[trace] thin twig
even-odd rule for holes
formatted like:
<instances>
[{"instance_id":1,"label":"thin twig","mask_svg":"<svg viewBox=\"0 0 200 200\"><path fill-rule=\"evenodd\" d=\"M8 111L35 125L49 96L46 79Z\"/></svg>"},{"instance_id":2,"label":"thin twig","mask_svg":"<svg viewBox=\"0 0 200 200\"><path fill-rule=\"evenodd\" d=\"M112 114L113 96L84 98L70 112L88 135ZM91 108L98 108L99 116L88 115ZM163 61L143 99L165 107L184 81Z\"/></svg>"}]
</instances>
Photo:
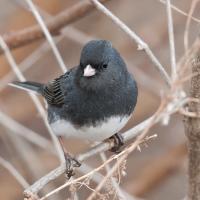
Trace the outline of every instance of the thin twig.
<instances>
[{"instance_id":1,"label":"thin twig","mask_svg":"<svg viewBox=\"0 0 200 200\"><path fill-rule=\"evenodd\" d=\"M62 153L62 148L61 148L59 143L50 126L47 121L46 116L46 114L41 103L40 102L37 96L32 93L29 93L29 95L33 101L41 116L49 132L55 147L57 151L60 162L63 162L64 160L63 151ZM24 81L26 80L22 73L20 71L7 45L1 36L0 37L0 45L1 47L4 51L8 61L12 69L15 73L17 77L18 77L20 81Z\"/></svg>"},{"instance_id":2,"label":"thin twig","mask_svg":"<svg viewBox=\"0 0 200 200\"><path fill-rule=\"evenodd\" d=\"M187 17L188 17L188 13L187 13L182 10L171 4L171 8L178 12L179 13ZM191 16L191 19L196 22L199 23L200 23L200 19L199 19L195 17ZM160 2L164 4L166 4L166 0L157 0Z\"/></svg>"},{"instance_id":3,"label":"thin twig","mask_svg":"<svg viewBox=\"0 0 200 200\"><path fill-rule=\"evenodd\" d=\"M0 123L13 133L19 135L27 140L32 143L35 144L40 147L44 149L48 149L50 152L54 152L52 146L51 142L50 142L46 139L35 132L22 125L7 115L1 111L0 112Z\"/></svg>"},{"instance_id":4,"label":"thin twig","mask_svg":"<svg viewBox=\"0 0 200 200\"><path fill-rule=\"evenodd\" d=\"M49 46L48 42L43 42L42 44L29 55L20 63L18 65L21 72L22 73L26 71L27 70L39 60L44 54L45 53L49 50L50 50L50 46ZM12 72L14 71L11 71L5 75L0 81L0 91L2 91L5 87L9 83L13 81L15 77L15 73ZM56 44L62 40L63 38L63 36L62 35L54 39Z\"/></svg>"},{"instance_id":5,"label":"thin twig","mask_svg":"<svg viewBox=\"0 0 200 200\"><path fill-rule=\"evenodd\" d=\"M184 38L184 43L185 53L188 49L189 45L189 30L190 24L192 17L193 14L196 6L199 1L200 0L192 0L191 6L189 11L185 27Z\"/></svg>"},{"instance_id":6,"label":"thin twig","mask_svg":"<svg viewBox=\"0 0 200 200\"><path fill-rule=\"evenodd\" d=\"M48 30L48 29L45 24L42 18L36 8L32 1L33 0L26 0L26 1L28 4L36 19L48 41L58 62L59 65L63 72L67 72L65 71L67 70L63 60L55 44L51 35Z\"/></svg>"},{"instance_id":7,"label":"thin twig","mask_svg":"<svg viewBox=\"0 0 200 200\"><path fill-rule=\"evenodd\" d=\"M147 44L132 30L124 23L110 11L98 1L96 0L90 0L96 7L98 10L102 12L107 16L119 27L133 40L137 43L139 51L140 50L144 50L154 64L157 70L158 70L162 77L165 82L170 86L171 82L169 75L167 73L164 68L159 61L155 56Z\"/></svg>"},{"instance_id":8,"label":"thin twig","mask_svg":"<svg viewBox=\"0 0 200 200\"><path fill-rule=\"evenodd\" d=\"M4 159L5 158L0 157L0 165L1 165L8 170L19 183L23 188L25 188L29 187L29 184L28 183L24 178L16 169L13 165Z\"/></svg>"},{"instance_id":9,"label":"thin twig","mask_svg":"<svg viewBox=\"0 0 200 200\"><path fill-rule=\"evenodd\" d=\"M92 11L94 7L90 2L90 0L83 0L85 1L81 1L74 5L70 8L68 8L57 15L51 19L45 22L46 25L50 33L55 36L56 35L60 34L60 30L67 25L77 20L82 18L82 17L87 15ZM35 25L30 27L19 31L16 31L12 33L4 33L3 38L6 43L10 49L14 49L31 43L45 37L45 36L39 25ZM110 0L101 0L102 3L109 1ZM3 52L1 48L0 50L0 54L4 53Z\"/></svg>"},{"instance_id":10,"label":"thin twig","mask_svg":"<svg viewBox=\"0 0 200 200\"><path fill-rule=\"evenodd\" d=\"M117 164L114 165L109 171L104 178L100 183L95 189L93 193L91 193L91 195L85 200L90 200L94 199L94 198L96 195L101 189L108 179L112 177L113 173L117 170L119 166L118 163L122 163L127 157L127 155L124 155L120 157L117 163Z\"/></svg>"},{"instance_id":11,"label":"thin twig","mask_svg":"<svg viewBox=\"0 0 200 200\"><path fill-rule=\"evenodd\" d=\"M116 194L118 197L118 199L122 200L126 200L126 198L122 191L121 190L121 189L115 178L111 177L111 181L112 185L115 190ZM107 158L104 152L99 154L101 155L100 156L103 162L106 162ZM109 164L108 163L105 167L107 174L110 172L110 168L111 169Z\"/></svg>"},{"instance_id":12,"label":"thin twig","mask_svg":"<svg viewBox=\"0 0 200 200\"><path fill-rule=\"evenodd\" d=\"M175 48L174 35L173 24L173 20L171 10L171 2L172 1L168 0L166 1L166 5L167 15L168 27L169 43L170 47L171 69L171 77L173 81L176 80L177 75L176 64L176 59Z\"/></svg>"}]
</instances>

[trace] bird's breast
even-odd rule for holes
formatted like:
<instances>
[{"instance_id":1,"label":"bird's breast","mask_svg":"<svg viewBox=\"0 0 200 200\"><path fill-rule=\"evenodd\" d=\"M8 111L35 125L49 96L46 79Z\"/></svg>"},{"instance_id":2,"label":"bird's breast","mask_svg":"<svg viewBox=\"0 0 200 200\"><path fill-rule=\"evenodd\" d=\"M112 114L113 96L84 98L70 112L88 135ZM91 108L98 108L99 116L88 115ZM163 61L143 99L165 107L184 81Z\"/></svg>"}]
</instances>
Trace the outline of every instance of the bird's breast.
<instances>
[{"instance_id":1,"label":"bird's breast","mask_svg":"<svg viewBox=\"0 0 200 200\"><path fill-rule=\"evenodd\" d=\"M70 122L63 119L60 119L51 123L51 126L53 130L56 135L63 135L67 137L73 138L82 139L93 141L102 141L110 137L122 129L125 125L131 116L113 116L102 121L98 122L94 125L86 125L79 127L77 127Z\"/></svg>"}]
</instances>

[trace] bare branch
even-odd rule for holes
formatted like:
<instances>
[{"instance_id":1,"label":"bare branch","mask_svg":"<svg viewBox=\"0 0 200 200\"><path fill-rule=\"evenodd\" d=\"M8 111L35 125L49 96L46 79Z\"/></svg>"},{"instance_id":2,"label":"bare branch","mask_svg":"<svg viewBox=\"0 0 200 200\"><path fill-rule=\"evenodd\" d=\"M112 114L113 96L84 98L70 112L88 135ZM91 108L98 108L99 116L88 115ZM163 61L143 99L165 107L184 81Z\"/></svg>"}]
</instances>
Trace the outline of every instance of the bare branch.
<instances>
[{"instance_id":1,"label":"bare branch","mask_svg":"<svg viewBox=\"0 0 200 200\"><path fill-rule=\"evenodd\" d=\"M29 95L33 101L41 116L49 132L53 142L58 154L60 161L63 162L64 160L63 151L62 153L62 148L61 148L57 138L56 137L53 132L46 118L46 114L41 103L40 102L37 96L32 93L29 93ZM0 45L4 51L10 65L12 69L15 73L17 77L18 77L20 81L24 81L26 80L22 73L20 71L13 57L12 56L10 51L8 47L1 36L0 37Z\"/></svg>"},{"instance_id":2,"label":"bare branch","mask_svg":"<svg viewBox=\"0 0 200 200\"><path fill-rule=\"evenodd\" d=\"M50 47L48 43L49 42L45 42L42 44L35 50L29 55L19 64L18 63L19 68L21 71L21 73L25 72L27 70L43 56L50 48ZM13 81L15 77L15 73L14 75L13 71L9 71L0 81L0 91L2 91L5 87L9 83ZM60 42L63 38L63 36L58 36L60 37L55 38L55 43L56 43Z\"/></svg>"},{"instance_id":3,"label":"bare branch","mask_svg":"<svg viewBox=\"0 0 200 200\"><path fill-rule=\"evenodd\" d=\"M174 38L173 24L173 20L171 10L171 2L172 1L168 0L166 1L166 5L167 14L168 28L169 41L170 49L171 65L171 76L172 80L175 80L177 76L176 63L175 45Z\"/></svg>"},{"instance_id":4,"label":"bare branch","mask_svg":"<svg viewBox=\"0 0 200 200\"><path fill-rule=\"evenodd\" d=\"M15 168L12 164L5 160L4 158L0 157L0 165L1 165L8 170L19 183L23 188L25 188L29 187L29 184L28 183L23 177Z\"/></svg>"},{"instance_id":5,"label":"bare branch","mask_svg":"<svg viewBox=\"0 0 200 200\"><path fill-rule=\"evenodd\" d=\"M119 27L133 40L137 43L139 51L140 50L144 50L151 60L161 75L164 81L170 86L171 82L170 78L164 68L159 61L155 56L149 47L142 39L117 17L114 15L113 15L111 11L110 11L98 1L96 0L90 0L96 7L96 8L102 12L107 16Z\"/></svg>"},{"instance_id":6,"label":"bare branch","mask_svg":"<svg viewBox=\"0 0 200 200\"><path fill-rule=\"evenodd\" d=\"M45 24L42 18L36 8L32 1L33 0L26 0L26 1L28 4L35 17L36 18L38 23L40 26L50 45L57 60L59 65L63 72L67 72L65 71L67 70L63 60L55 44L51 35L48 30L48 29Z\"/></svg>"},{"instance_id":7,"label":"bare branch","mask_svg":"<svg viewBox=\"0 0 200 200\"><path fill-rule=\"evenodd\" d=\"M118 199L122 200L126 200L126 198L122 191L121 192L120 185L119 187L120 181L118 184L115 178L111 177L111 181L112 185L115 190L116 196L117 194ZM107 158L104 152L99 154L101 155L100 156L103 162L106 162ZM105 167L107 174L110 172L110 168L111 169L109 164L108 163Z\"/></svg>"},{"instance_id":8,"label":"bare branch","mask_svg":"<svg viewBox=\"0 0 200 200\"><path fill-rule=\"evenodd\" d=\"M188 13L185 12L175 6L171 4L171 8L178 12L179 13L187 17L188 17ZM196 22L199 23L200 23L200 19L199 19L195 17L191 16L191 19ZM166 0L157 0L160 2L164 4L166 4Z\"/></svg>"},{"instance_id":9,"label":"bare branch","mask_svg":"<svg viewBox=\"0 0 200 200\"><path fill-rule=\"evenodd\" d=\"M52 35L56 35L60 34L60 30L67 25L75 21L88 14L92 11L94 7L90 2L89 0L83 0L85 1L81 1L70 8L67 9L57 15L53 18L45 22L46 25L49 31ZM45 36L39 25L35 25L13 33L7 33L3 35L3 38L6 43L10 49L18 48L31 43L45 37ZM109 0L101 0L102 4L103 3ZM3 52L1 48L0 50L0 54L4 53Z\"/></svg>"},{"instance_id":10,"label":"bare branch","mask_svg":"<svg viewBox=\"0 0 200 200\"><path fill-rule=\"evenodd\" d=\"M53 149L51 147L51 142L50 142L46 139L33 131L22 125L17 122L2 112L0 112L0 124L1 124L7 128L9 130L16 134L21 136L30 142L35 144L40 147L45 149L46 147L51 152L53 152Z\"/></svg>"}]
</instances>

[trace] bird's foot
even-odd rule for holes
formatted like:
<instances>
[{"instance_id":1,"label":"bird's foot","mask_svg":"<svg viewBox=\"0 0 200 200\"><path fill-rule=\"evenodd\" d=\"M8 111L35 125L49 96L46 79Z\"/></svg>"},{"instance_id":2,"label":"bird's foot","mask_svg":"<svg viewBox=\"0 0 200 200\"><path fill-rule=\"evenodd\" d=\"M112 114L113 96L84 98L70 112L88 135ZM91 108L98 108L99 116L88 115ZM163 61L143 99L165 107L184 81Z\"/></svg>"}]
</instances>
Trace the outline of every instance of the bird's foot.
<instances>
[{"instance_id":1,"label":"bird's foot","mask_svg":"<svg viewBox=\"0 0 200 200\"><path fill-rule=\"evenodd\" d=\"M72 178L70 177L75 175L74 170L75 167L80 167L81 165L81 163L75 158L70 155L71 154L66 153L64 154L65 158L66 168L66 172L65 172L67 176L68 179Z\"/></svg>"},{"instance_id":2,"label":"bird's foot","mask_svg":"<svg viewBox=\"0 0 200 200\"><path fill-rule=\"evenodd\" d=\"M114 140L114 145L110 150L110 151L115 153L119 153L122 151L120 150L121 148L124 144L124 140L123 136L119 133L117 133L115 134L108 139L110 139Z\"/></svg>"}]
</instances>

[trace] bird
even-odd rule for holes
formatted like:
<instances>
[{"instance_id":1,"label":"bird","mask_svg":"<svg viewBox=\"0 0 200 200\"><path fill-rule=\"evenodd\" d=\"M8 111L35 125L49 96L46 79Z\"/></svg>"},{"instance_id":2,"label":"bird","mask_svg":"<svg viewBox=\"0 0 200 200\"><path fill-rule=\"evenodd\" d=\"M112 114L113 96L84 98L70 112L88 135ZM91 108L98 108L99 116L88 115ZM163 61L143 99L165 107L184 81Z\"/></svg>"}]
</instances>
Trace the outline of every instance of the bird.
<instances>
[{"instance_id":1,"label":"bird","mask_svg":"<svg viewBox=\"0 0 200 200\"><path fill-rule=\"evenodd\" d=\"M47 103L47 107L48 121L55 134L59 140L63 150L66 162L66 169L68 177L73 176L73 167L77 167L81 165L79 161L69 154L65 148L63 142L63 137L70 138L74 138L82 140L87 140L95 142L103 141L112 138L115 144L111 151L115 152L119 152L120 148L124 144L122 135L119 132L126 124L132 115L137 102L138 92L137 84L133 75L129 73L125 62L118 51L113 46L111 42L106 40L92 40L85 44L81 51L80 60L77 65L53 80L46 83L40 83L29 81L22 82L18 81L11 82L11 85L21 89L35 92L38 94L43 96Z\"/></svg>"}]
</instances>

